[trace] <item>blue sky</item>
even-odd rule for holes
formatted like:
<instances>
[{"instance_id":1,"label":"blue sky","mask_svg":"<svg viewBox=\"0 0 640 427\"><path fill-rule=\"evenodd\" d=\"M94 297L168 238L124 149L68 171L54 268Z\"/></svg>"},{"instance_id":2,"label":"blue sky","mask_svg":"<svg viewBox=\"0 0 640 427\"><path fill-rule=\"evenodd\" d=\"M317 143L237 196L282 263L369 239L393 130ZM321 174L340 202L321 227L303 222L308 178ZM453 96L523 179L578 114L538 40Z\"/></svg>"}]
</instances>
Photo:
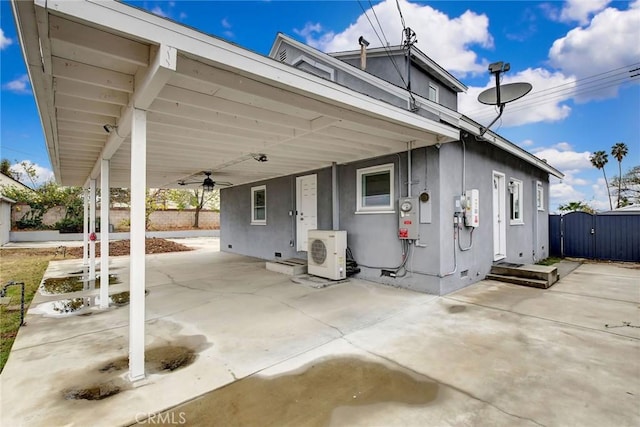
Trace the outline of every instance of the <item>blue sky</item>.
<instances>
[{"instance_id":1,"label":"blue sky","mask_svg":"<svg viewBox=\"0 0 640 427\"><path fill-rule=\"evenodd\" d=\"M623 171L640 164L640 77L630 78L640 71L629 72L640 66L640 1L579 0L565 1L441 1L419 2L398 0L405 23L417 33L418 47L469 86L469 92L459 98L460 110L481 123L488 124L496 114L491 107L483 107L475 100L478 93L494 84L487 71L487 64L497 61L510 62L511 70L503 76L503 82L529 81L535 89L522 100L507 106L503 117L492 129L544 159L567 175L561 182L553 178L550 193L552 210L560 203L582 200L599 209L609 208L602 173L591 166L588 155L597 150L609 151L614 142L625 142L630 152L623 161ZM276 35L280 31L324 51L356 49L358 36L363 35L373 47L381 44L364 13L364 9L380 35L378 20L390 44L400 43L402 24L396 0L362 1L133 1L127 2L262 54L267 54ZM51 177L50 166L43 135L18 42L10 4L0 1L1 107L0 155L12 161L28 160L36 164L42 178ZM608 178L617 174L617 162L610 156L606 170Z\"/></svg>"}]
</instances>

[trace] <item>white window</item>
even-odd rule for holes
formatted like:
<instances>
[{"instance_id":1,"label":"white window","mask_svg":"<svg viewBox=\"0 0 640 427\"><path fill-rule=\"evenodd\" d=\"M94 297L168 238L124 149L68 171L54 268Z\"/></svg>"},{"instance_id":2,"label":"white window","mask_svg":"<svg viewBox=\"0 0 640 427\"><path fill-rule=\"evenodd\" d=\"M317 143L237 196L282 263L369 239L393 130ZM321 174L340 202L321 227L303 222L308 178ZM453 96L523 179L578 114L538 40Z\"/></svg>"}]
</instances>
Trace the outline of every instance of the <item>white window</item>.
<instances>
[{"instance_id":1,"label":"white window","mask_svg":"<svg viewBox=\"0 0 640 427\"><path fill-rule=\"evenodd\" d=\"M510 203L511 210L510 217L510 224L523 224L523 188L522 181L518 180L512 178L509 183Z\"/></svg>"},{"instance_id":2,"label":"white window","mask_svg":"<svg viewBox=\"0 0 640 427\"><path fill-rule=\"evenodd\" d=\"M439 88L436 84L432 83L429 83L428 94L428 99L431 101L435 102L439 102Z\"/></svg>"},{"instance_id":3,"label":"white window","mask_svg":"<svg viewBox=\"0 0 640 427\"><path fill-rule=\"evenodd\" d=\"M394 165L391 163L357 170L357 213L382 213L394 211Z\"/></svg>"},{"instance_id":4,"label":"white window","mask_svg":"<svg viewBox=\"0 0 640 427\"><path fill-rule=\"evenodd\" d=\"M542 183L539 181L537 181L536 186L536 200L537 210L540 211L544 211L544 191Z\"/></svg>"},{"instance_id":5,"label":"white window","mask_svg":"<svg viewBox=\"0 0 640 427\"><path fill-rule=\"evenodd\" d=\"M251 225L266 225L267 212L266 211L266 185L254 187L251 188Z\"/></svg>"}]
</instances>

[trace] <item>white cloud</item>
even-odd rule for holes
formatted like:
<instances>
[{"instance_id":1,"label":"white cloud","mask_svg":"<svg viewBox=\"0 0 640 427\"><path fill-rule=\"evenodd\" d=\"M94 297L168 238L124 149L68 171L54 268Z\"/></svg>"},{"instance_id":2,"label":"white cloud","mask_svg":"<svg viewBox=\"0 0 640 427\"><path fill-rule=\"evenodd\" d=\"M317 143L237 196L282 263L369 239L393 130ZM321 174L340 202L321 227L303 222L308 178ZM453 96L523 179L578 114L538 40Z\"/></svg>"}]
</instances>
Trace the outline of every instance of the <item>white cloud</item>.
<instances>
[{"instance_id":1,"label":"white cloud","mask_svg":"<svg viewBox=\"0 0 640 427\"><path fill-rule=\"evenodd\" d=\"M563 22L578 22L582 25L588 24L591 15L604 9L610 2L610 0L567 0L560 12L558 19Z\"/></svg>"},{"instance_id":2,"label":"white cloud","mask_svg":"<svg viewBox=\"0 0 640 427\"><path fill-rule=\"evenodd\" d=\"M595 15L588 26L576 28L570 31L562 38L555 41L549 51L549 62L564 74L575 76L576 80L598 75L599 80L592 82L590 90L589 80L581 81L581 86L576 97L577 101L586 101L590 99L601 99L616 96L620 85L628 75L628 70L623 67L636 63L640 57L640 45L638 35L638 28L640 28L640 2L636 2L627 10L620 10L611 7L603 10ZM593 85L601 88L593 89ZM611 70L621 69L616 72Z\"/></svg>"},{"instance_id":3,"label":"white cloud","mask_svg":"<svg viewBox=\"0 0 640 427\"><path fill-rule=\"evenodd\" d=\"M552 206L558 206L556 205L566 204L573 201L583 201L585 197L584 193L576 189L571 185L567 183L563 182L551 182L549 188L550 202Z\"/></svg>"},{"instance_id":4,"label":"white cloud","mask_svg":"<svg viewBox=\"0 0 640 427\"><path fill-rule=\"evenodd\" d=\"M532 91L519 100L507 104L499 125L507 127L539 122L553 122L560 121L569 116L571 109L565 102L571 98L575 85L574 79L566 76L559 72L551 72L542 68L528 69L509 75L509 73L503 75L502 84L518 82L529 82L533 87ZM497 114L495 107L481 104L477 100L477 96L484 90L495 87L494 79L490 78L484 87L469 87L467 93L459 95L459 111L479 122L485 124L490 123ZM553 89L560 86L562 90ZM548 94L553 91L552 97Z\"/></svg>"},{"instance_id":5,"label":"white cloud","mask_svg":"<svg viewBox=\"0 0 640 427\"><path fill-rule=\"evenodd\" d=\"M170 16L168 12L162 9L160 6L156 5L151 10L152 13L162 17L166 18Z\"/></svg>"},{"instance_id":6,"label":"white cloud","mask_svg":"<svg viewBox=\"0 0 640 427\"><path fill-rule=\"evenodd\" d=\"M533 140L528 139L521 141L518 145L521 147L531 147L535 144Z\"/></svg>"},{"instance_id":7,"label":"white cloud","mask_svg":"<svg viewBox=\"0 0 640 427\"><path fill-rule=\"evenodd\" d=\"M406 0L398 0L407 26L417 32L417 47L449 71L462 75L472 72L485 72L487 62L482 60L468 47L476 45L486 48L493 48L493 40L489 32L489 19L485 14L480 15L468 10L459 16L452 18L430 6L411 3ZM378 27L373 12L368 8L367 15L361 14L356 21L340 32L336 32L325 28L319 23L308 23L301 29L293 30L304 38L306 43L323 51L332 52L358 49L358 39L361 35L370 42L372 47L380 47L381 43L372 28L367 17ZM385 0L373 7L389 43L394 46L401 43L402 26L398 14L397 6L395 0ZM382 35L378 28L378 34Z\"/></svg>"},{"instance_id":8,"label":"white cloud","mask_svg":"<svg viewBox=\"0 0 640 427\"><path fill-rule=\"evenodd\" d=\"M30 160L23 160L10 166L10 170L15 173L21 176L21 182L30 186L34 184L38 186L54 179L54 173L49 169L38 164L34 163ZM34 182L32 183L26 175L25 169L22 165L23 162L28 168L32 166L35 173Z\"/></svg>"},{"instance_id":9,"label":"white cloud","mask_svg":"<svg viewBox=\"0 0 640 427\"><path fill-rule=\"evenodd\" d=\"M12 40L4 35L4 31L0 28L0 50L4 50L6 47L10 46L13 42Z\"/></svg>"},{"instance_id":10,"label":"white cloud","mask_svg":"<svg viewBox=\"0 0 640 427\"><path fill-rule=\"evenodd\" d=\"M607 188L603 177L598 179L596 183L591 186L593 193L590 203L593 208L597 210L610 210L612 205L614 206L615 208L615 200L612 196L612 204L611 206L608 200Z\"/></svg>"},{"instance_id":11,"label":"white cloud","mask_svg":"<svg viewBox=\"0 0 640 427\"><path fill-rule=\"evenodd\" d=\"M8 82L2 85L2 89L19 94L30 94L31 92L28 74L25 74L14 80Z\"/></svg>"},{"instance_id":12,"label":"white cloud","mask_svg":"<svg viewBox=\"0 0 640 427\"><path fill-rule=\"evenodd\" d=\"M545 159L551 165L561 171L568 170L581 170L591 168L591 163L588 157L592 154L589 151L579 152L568 150L560 150L556 148L541 148L533 151L534 155L541 159Z\"/></svg>"},{"instance_id":13,"label":"white cloud","mask_svg":"<svg viewBox=\"0 0 640 427\"><path fill-rule=\"evenodd\" d=\"M567 142L561 142L556 144L552 147L562 151L568 151L572 149L572 145Z\"/></svg>"},{"instance_id":14,"label":"white cloud","mask_svg":"<svg viewBox=\"0 0 640 427\"><path fill-rule=\"evenodd\" d=\"M222 19L221 24L223 27L224 28L228 29L232 28L232 26L226 17Z\"/></svg>"}]
</instances>

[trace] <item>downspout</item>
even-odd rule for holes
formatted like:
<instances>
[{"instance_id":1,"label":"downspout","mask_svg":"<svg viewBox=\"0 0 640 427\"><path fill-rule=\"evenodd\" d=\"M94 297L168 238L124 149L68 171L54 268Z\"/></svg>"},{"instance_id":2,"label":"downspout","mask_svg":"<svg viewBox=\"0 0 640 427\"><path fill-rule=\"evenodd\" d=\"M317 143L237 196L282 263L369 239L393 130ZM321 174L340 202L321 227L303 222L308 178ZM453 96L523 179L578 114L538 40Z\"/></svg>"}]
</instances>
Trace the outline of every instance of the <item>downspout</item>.
<instances>
[{"instance_id":1,"label":"downspout","mask_svg":"<svg viewBox=\"0 0 640 427\"><path fill-rule=\"evenodd\" d=\"M337 166L337 162L333 162L332 165L332 222L333 230L340 230L339 217L339 194Z\"/></svg>"}]
</instances>

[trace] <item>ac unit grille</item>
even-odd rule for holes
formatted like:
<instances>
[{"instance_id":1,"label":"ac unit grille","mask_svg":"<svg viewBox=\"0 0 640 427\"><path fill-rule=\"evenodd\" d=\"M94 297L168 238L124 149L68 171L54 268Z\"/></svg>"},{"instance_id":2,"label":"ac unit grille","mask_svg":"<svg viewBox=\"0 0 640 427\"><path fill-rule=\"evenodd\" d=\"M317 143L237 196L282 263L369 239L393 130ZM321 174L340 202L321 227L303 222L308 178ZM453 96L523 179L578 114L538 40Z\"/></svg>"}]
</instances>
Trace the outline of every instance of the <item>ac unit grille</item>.
<instances>
[{"instance_id":1,"label":"ac unit grille","mask_svg":"<svg viewBox=\"0 0 640 427\"><path fill-rule=\"evenodd\" d=\"M317 239L312 242L310 254L312 259L315 264L322 265L326 261L327 257L327 251L325 243L321 240Z\"/></svg>"}]
</instances>

